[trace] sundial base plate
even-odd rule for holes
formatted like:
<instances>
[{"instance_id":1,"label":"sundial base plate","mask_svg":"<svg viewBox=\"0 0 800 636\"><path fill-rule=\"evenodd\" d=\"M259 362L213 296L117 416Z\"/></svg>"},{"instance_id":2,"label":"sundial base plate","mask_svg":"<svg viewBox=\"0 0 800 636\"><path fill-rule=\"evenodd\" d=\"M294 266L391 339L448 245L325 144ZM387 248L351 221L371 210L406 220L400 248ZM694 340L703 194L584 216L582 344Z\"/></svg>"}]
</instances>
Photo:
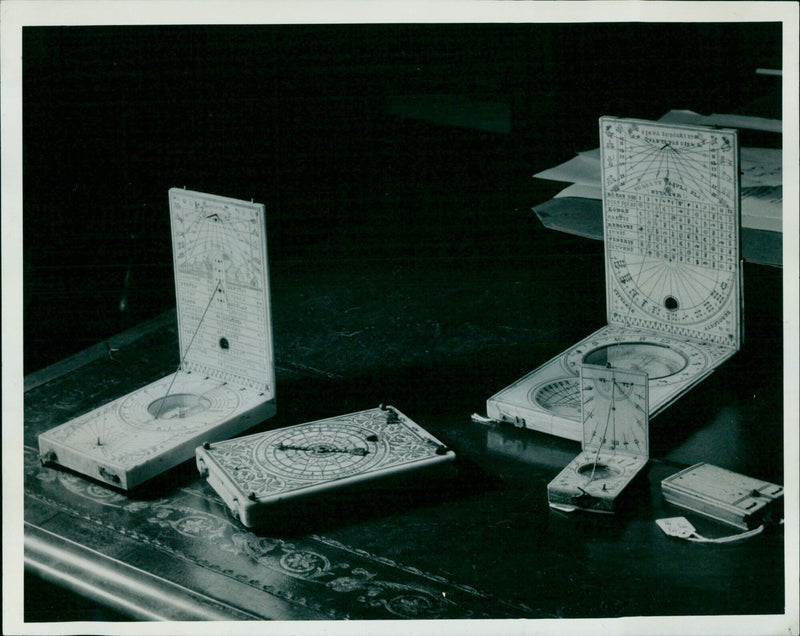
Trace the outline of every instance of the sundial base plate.
<instances>
[{"instance_id":1,"label":"sundial base plate","mask_svg":"<svg viewBox=\"0 0 800 636\"><path fill-rule=\"evenodd\" d=\"M130 490L191 457L197 445L209 439L223 439L252 427L275 414L275 401L266 397L261 391L238 386L190 373L178 372L176 376L167 376L39 435L39 452L43 462L70 469L123 490Z\"/></svg>"},{"instance_id":2,"label":"sundial base plate","mask_svg":"<svg viewBox=\"0 0 800 636\"><path fill-rule=\"evenodd\" d=\"M553 508L566 511L579 510L606 513L613 513L617 509L619 496L647 463L649 458L600 452L599 458L592 450L580 454L569 463L547 487L548 504Z\"/></svg>"},{"instance_id":3,"label":"sundial base plate","mask_svg":"<svg viewBox=\"0 0 800 636\"><path fill-rule=\"evenodd\" d=\"M487 400L487 416L492 419L574 440L580 440L582 435L579 387L579 367L583 363L604 364L609 363L618 368L649 373L650 417L656 415L709 375L721 364L736 353L736 348L717 344L674 337L660 333L611 325L606 325L586 338Z\"/></svg>"}]
</instances>

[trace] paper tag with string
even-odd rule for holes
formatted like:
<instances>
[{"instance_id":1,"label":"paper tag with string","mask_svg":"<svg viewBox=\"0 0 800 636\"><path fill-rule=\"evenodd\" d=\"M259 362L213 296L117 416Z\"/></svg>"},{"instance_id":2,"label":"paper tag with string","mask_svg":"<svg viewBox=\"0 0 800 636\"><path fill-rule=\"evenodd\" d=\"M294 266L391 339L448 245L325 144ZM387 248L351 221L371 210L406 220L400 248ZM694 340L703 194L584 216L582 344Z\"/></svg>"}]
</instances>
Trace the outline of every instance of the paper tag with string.
<instances>
[{"instance_id":1,"label":"paper tag with string","mask_svg":"<svg viewBox=\"0 0 800 636\"><path fill-rule=\"evenodd\" d=\"M712 538L705 537L699 534L688 520L683 517L675 517L671 518L657 519L656 523L668 536L672 536L695 543L716 544L721 544L737 542L760 534L765 529L763 525L745 532L729 536Z\"/></svg>"},{"instance_id":2,"label":"paper tag with string","mask_svg":"<svg viewBox=\"0 0 800 636\"><path fill-rule=\"evenodd\" d=\"M681 538L687 538L693 535L696 531L690 522L684 517L674 517L670 518L657 519L656 523L666 535Z\"/></svg>"}]
</instances>

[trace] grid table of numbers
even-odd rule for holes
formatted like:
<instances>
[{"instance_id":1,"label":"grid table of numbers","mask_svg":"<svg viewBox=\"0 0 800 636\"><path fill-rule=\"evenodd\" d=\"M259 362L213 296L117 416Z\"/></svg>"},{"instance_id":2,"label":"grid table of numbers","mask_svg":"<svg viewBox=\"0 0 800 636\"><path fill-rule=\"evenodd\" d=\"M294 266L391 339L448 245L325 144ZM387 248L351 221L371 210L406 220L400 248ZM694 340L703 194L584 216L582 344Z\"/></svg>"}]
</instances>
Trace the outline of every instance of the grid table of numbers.
<instances>
[{"instance_id":1,"label":"grid table of numbers","mask_svg":"<svg viewBox=\"0 0 800 636\"><path fill-rule=\"evenodd\" d=\"M735 267L737 237L735 220L730 208L705 202L688 201L659 195L629 194L610 197L608 203L614 210L627 209L632 217L635 213L636 240L614 240L614 231L609 237L615 249L636 252L646 257L660 259L670 262L732 272Z\"/></svg>"}]
</instances>

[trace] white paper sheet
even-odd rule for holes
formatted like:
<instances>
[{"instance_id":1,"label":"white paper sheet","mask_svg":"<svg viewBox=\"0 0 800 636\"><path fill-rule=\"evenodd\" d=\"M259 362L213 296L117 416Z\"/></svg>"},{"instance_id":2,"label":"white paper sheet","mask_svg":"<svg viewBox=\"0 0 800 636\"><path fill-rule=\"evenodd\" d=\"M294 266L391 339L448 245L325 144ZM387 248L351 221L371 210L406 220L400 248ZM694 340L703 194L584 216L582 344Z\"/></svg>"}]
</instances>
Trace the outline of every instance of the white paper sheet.
<instances>
[{"instance_id":1,"label":"white paper sheet","mask_svg":"<svg viewBox=\"0 0 800 636\"><path fill-rule=\"evenodd\" d=\"M740 152L740 162L742 197L741 203L743 227L782 232L782 149L747 147L741 147ZM536 178L565 182L572 184L557 194L554 198L575 197L602 200L600 148L580 152L568 161L535 174ZM703 116L691 111L675 110L666 114L660 121L691 124L720 124L724 121L742 124L738 127L752 127L761 125L756 118L747 118L731 115L719 115ZM757 129L764 130L772 129L768 126Z\"/></svg>"},{"instance_id":2,"label":"white paper sheet","mask_svg":"<svg viewBox=\"0 0 800 636\"><path fill-rule=\"evenodd\" d=\"M762 186L782 186L782 154L781 149L743 147L740 151L741 187L746 188ZM600 148L578 153L575 157L563 163L535 174L536 178L574 183L591 186L599 186L601 174Z\"/></svg>"},{"instance_id":3,"label":"white paper sheet","mask_svg":"<svg viewBox=\"0 0 800 636\"><path fill-rule=\"evenodd\" d=\"M712 114L708 116L704 116L689 110L672 110L658 120L662 122L682 124L694 124L763 131L782 133L782 120L774 119L733 114Z\"/></svg>"}]
</instances>

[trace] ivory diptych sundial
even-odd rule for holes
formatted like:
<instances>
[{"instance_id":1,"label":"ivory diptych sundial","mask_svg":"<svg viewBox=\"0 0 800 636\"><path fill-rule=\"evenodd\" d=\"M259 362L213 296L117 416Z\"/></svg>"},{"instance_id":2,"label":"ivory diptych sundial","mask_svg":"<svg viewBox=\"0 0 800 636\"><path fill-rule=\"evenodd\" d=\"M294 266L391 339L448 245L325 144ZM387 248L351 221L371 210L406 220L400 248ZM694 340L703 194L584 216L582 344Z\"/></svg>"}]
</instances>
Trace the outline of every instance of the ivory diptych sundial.
<instances>
[{"instance_id":1,"label":"ivory diptych sundial","mask_svg":"<svg viewBox=\"0 0 800 636\"><path fill-rule=\"evenodd\" d=\"M579 370L582 364L606 365L648 374L650 417L656 415L740 349L742 331L738 136L733 130L604 117L599 120L602 169L607 325L487 400L487 415L492 419L580 441L582 436Z\"/></svg>"},{"instance_id":2,"label":"ivory diptych sundial","mask_svg":"<svg viewBox=\"0 0 800 636\"><path fill-rule=\"evenodd\" d=\"M582 453L571 461L547 487L548 501L551 507L565 511L580 510L610 513L615 511L620 494L646 464L649 456L648 378L646 373L617 369L613 367L585 364L580 369L580 392L582 427Z\"/></svg>"},{"instance_id":3,"label":"ivory diptych sundial","mask_svg":"<svg viewBox=\"0 0 800 636\"><path fill-rule=\"evenodd\" d=\"M175 188L169 191L180 360L179 368L173 373L38 436L41 460L71 469L127 491L193 456L197 444L236 435L275 414L274 374L264 205Z\"/></svg>"}]
</instances>

